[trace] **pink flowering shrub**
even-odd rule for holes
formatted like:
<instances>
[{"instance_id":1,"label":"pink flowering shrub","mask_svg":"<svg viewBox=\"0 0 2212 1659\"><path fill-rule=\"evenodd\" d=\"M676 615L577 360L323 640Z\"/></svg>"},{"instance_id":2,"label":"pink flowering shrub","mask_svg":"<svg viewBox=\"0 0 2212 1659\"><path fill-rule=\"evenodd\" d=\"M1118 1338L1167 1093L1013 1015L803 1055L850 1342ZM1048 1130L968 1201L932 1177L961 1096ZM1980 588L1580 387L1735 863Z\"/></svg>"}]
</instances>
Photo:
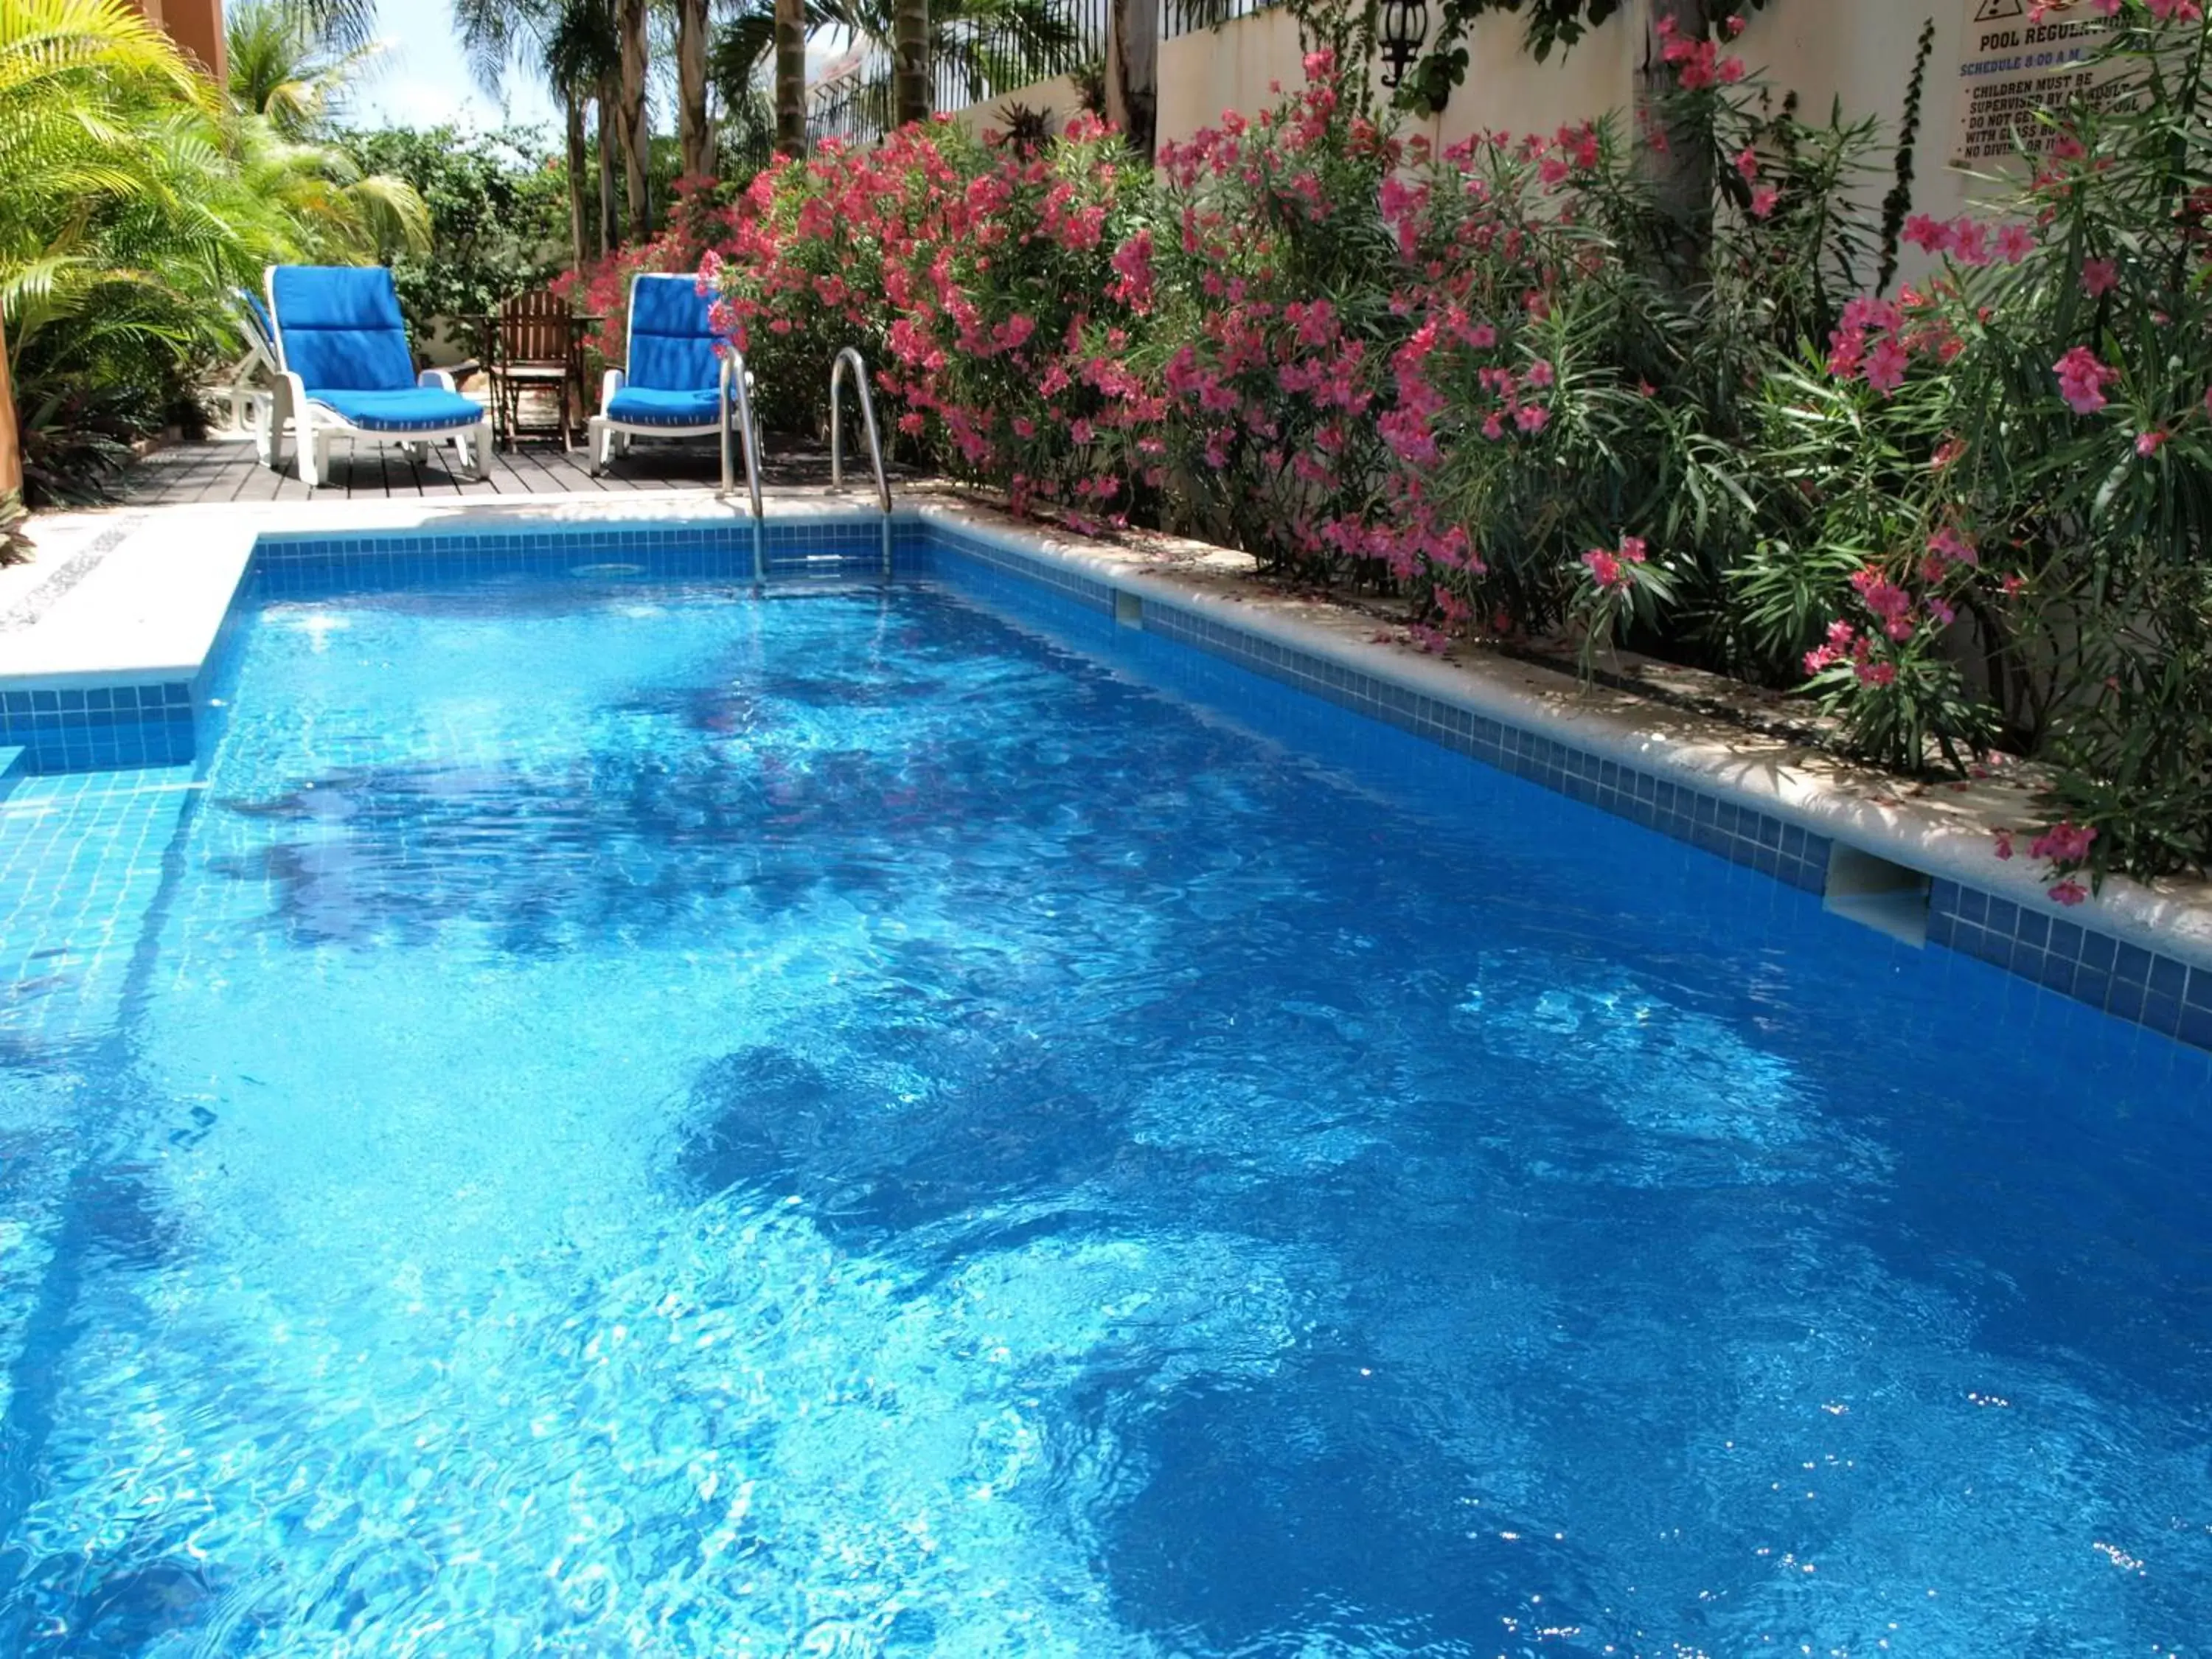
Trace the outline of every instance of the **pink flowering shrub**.
<instances>
[{"instance_id":1,"label":"pink flowering shrub","mask_svg":"<svg viewBox=\"0 0 2212 1659\"><path fill-rule=\"evenodd\" d=\"M2057 823L2030 843L2062 903L2080 896L2076 872L2203 866L2212 849L2212 161L2191 116L2207 94L2197 8L2118 0L2101 9L2130 22L2106 71L2132 82L2132 94L2057 112L2059 143L2029 168L2014 200L1946 223L1915 215L1905 235L1942 264L1921 292L1855 301L1830 340L1826 382L1779 400L1823 451L1802 474L1808 495L1831 506L1832 536L1863 550L1881 585L1838 599L1833 619L1856 630L1839 655L1808 662L1814 684L1863 738L1895 727L1899 687L1931 673L1917 693L1925 738L1973 744L1987 734L2058 766Z\"/></svg>"},{"instance_id":2,"label":"pink flowering shrub","mask_svg":"<svg viewBox=\"0 0 2212 1659\"><path fill-rule=\"evenodd\" d=\"M1004 489L1018 510L1053 509L1084 527L1121 523L1159 487L1162 402L1152 382L1131 366L1155 293L1142 191L1119 140L1090 118L1079 116L1053 143L1033 145L972 137L950 122L903 129L871 149L829 149L802 166L782 161L757 178L738 203L733 233L711 262L720 320L764 382L799 388L817 410L833 355L847 343L860 346L875 374L882 418L951 473Z\"/></svg>"},{"instance_id":3,"label":"pink flowering shrub","mask_svg":"<svg viewBox=\"0 0 2212 1659\"><path fill-rule=\"evenodd\" d=\"M1381 491L1385 457L1379 436L1398 416L1386 395L1392 343L1407 330L1388 305L1394 262L1377 211L1405 158L1403 147L1365 108L1325 47L1306 58L1307 85L1249 120L1236 115L1161 154L1158 180L1159 222L1152 243L1160 292L1152 331L1165 399L1170 462L1195 528L1283 568L1320 578L1339 566L1373 576L1386 563L1403 580L1415 578L1418 560L1395 559Z\"/></svg>"}]
</instances>

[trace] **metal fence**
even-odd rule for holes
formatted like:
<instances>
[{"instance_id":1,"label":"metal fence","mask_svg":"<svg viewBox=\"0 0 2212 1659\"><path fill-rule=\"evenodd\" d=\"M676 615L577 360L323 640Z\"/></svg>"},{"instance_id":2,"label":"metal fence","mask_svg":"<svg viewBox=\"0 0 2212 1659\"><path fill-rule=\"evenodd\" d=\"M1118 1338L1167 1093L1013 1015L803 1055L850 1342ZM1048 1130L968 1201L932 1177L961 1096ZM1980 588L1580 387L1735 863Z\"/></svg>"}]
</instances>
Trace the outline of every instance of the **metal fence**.
<instances>
[{"instance_id":1,"label":"metal fence","mask_svg":"<svg viewBox=\"0 0 2212 1659\"><path fill-rule=\"evenodd\" d=\"M887 73L872 76L863 71L815 90L808 106L807 141L811 150L827 140L835 140L850 148L875 143L889 131L893 104L891 82Z\"/></svg>"},{"instance_id":2,"label":"metal fence","mask_svg":"<svg viewBox=\"0 0 2212 1659\"><path fill-rule=\"evenodd\" d=\"M991 101L1061 75L1080 75L1104 62L1109 0L1039 0L1038 3L1001 13L983 22L955 18L936 25L932 44L934 109L948 113ZM878 52L855 73L816 90L809 103L809 146L833 138L850 146L874 142L890 130L894 106L890 62ZM1212 0L1212 3L1238 3L1240 0Z\"/></svg>"},{"instance_id":3,"label":"metal fence","mask_svg":"<svg viewBox=\"0 0 2212 1659\"><path fill-rule=\"evenodd\" d=\"M1160 0L1160 39L1177 38L1273 9L1281 0Z\"/></svg>"}]
</instances>

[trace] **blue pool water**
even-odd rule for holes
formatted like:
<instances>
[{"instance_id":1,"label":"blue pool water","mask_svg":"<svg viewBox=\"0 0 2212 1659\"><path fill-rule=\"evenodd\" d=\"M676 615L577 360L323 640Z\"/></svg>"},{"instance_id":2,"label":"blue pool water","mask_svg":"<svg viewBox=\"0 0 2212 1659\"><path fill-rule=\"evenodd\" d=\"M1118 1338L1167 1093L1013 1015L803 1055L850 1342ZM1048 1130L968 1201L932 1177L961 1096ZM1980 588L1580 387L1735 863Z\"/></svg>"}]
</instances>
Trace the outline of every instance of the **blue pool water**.
<instances>
[{"instance_id":1,"label":"blue pool water","mask_svg":"<svg viewBox=\"0 0 2212 1659\"><path fill-rule=\"evenodd\" d=\"M376 590L331 567L248 592L216 749L193 768L28 778L0 806L0 1653L118 1656L868 1655L2202 1655L2212 1625L2212 1225L2205 1209L2207 1058L1948 952L1894 946L1775 883L1125 629L962 586L817 587L772 598L618 566Z\"/></svg>"}]
</instances>

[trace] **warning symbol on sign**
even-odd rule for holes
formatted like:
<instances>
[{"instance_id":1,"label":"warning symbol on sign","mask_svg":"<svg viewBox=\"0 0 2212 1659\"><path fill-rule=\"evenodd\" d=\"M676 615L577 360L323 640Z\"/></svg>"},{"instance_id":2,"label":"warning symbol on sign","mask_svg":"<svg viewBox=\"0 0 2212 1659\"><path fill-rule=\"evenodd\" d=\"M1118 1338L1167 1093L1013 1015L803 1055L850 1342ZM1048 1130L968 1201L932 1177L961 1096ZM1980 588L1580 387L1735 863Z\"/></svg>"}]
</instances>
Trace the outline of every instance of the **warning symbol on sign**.
<instances>
[{"instance_id":1,"label":"warning symbol on sign","mask_svg":"<svg viewBox=\"0 0 2212 1659\"><path fill-rule=\"evenodd\" d=\"M2026 9L2026 0L1984 0L1972 20L1977 23L1995 21L2022 15Z\"/></svg>"}]
</instances>

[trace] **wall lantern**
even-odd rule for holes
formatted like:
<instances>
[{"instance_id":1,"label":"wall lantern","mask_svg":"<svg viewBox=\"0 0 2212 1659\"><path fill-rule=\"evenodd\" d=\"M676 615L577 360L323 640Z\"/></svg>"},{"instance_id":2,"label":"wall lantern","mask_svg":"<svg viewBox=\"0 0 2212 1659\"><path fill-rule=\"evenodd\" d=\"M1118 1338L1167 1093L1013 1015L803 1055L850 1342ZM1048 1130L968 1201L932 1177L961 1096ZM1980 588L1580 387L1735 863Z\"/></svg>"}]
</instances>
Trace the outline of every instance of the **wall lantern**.
<instances>
[{"instance_id":1,"label":"wall lantern","mask_svg":"<svg viewBox=\"0 0 2212 1659\"><path fill-rule=\"evenodd\" d=\"M1387 67L1380 80L1382 87L1395 89L1417 59L1427 30L1427 10L1423 0L1382 0L1379 18L1379 40L1381 54Z\"/></svg>"}]
</instances>

